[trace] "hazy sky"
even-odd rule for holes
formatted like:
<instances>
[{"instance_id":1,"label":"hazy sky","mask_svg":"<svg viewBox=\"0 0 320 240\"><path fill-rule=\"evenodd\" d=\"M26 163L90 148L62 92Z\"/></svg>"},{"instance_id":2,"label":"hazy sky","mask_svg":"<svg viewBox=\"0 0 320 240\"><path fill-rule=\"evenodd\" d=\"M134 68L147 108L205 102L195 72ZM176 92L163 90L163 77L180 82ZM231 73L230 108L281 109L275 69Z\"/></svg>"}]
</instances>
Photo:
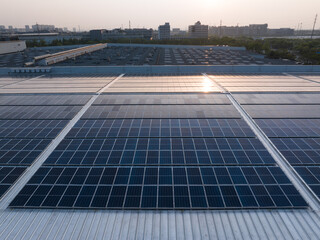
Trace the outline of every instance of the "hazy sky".
<instances>
[{"instance_id":1,"label":"hazy sky","mask_svg":"<svg viewBox=\"0 0 320 240\"><path fill-rule=\"evenodd\" d=\"M178 27L185 30L189 25L199 20L204 24L213 25L219 25L221 19L223 25L247 25L251 23L268 23L270 28L285 27L297 28L298 23L303 23L303 27L311 30L316 12L320 13L320 0L156 0L158 1L150 0L0 0L0 25L12 25L15 27L24 27L25 24L31 25L37 22L40 24L53 24L59 27L66 27L71 28L80 25L81 29L105 28L109 29L119 27L127 28L131 19L131 27L138 27L157 28L159 24L170 21L171 27ZM319 19L316 29L320 29L320 15Z\"/></svg>"}]
</instances>

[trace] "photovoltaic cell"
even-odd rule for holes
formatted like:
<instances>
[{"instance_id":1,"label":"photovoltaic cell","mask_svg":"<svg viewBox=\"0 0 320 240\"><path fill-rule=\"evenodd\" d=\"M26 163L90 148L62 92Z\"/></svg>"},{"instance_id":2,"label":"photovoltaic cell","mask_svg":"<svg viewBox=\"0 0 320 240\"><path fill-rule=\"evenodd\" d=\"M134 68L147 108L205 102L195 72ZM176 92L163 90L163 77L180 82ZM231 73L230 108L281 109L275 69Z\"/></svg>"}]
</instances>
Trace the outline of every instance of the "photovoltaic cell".
<instances>
[{"instance_id":1,"label":"photovoltaic cell","mask_svg":"<svg viewBox=\"0 0 320 240\"><path fill-rule=\"evenodd\" d=\"M67 120L0 120L0 138L32 138L30 139L37 138L55 138L61 130L65 127L68 122Z\"/></svg>"},{"instance_id":2,"label":"photovoltaic cell","mask_svg":"<svg viewBox=\"0 0 320 240\"><path fill-rule=\"evenodd\" d=\"M26 119L71 119L79 112L82 107L80 106L0 106L0 119L11 119L15 120Z\"/></svg>"},{"instance_id":3,"label":"photovoltaic cell","mask_svg":"<svg viewBox=\"0 0 320 240\"><path fill-rule=\"evenodd\" d=\"M240 115L235 108L231 105L129 105L107 106L91 106L82 117L84 119L100 119L121 118L119 119L128 118L192 118L240 118Z\"/></svg>"},{"instance_id":4,"label":"photovoltaic cell","mask_svg":"<svg viewBox=\"0 0 320 240\"><path fill-rule=\"evenodd\" d=\"M95 138L118 137L256 137L245 121L241 119L117 119L113 120L109 120L81 120L76 123L67 136L67 138Z\"/></svg>"},{"instance_id":5,"label":"photovoltaic cell","mask_svg":"<svg viewBox=\"0 0 320 240\"><path fill-rule=\"evenodd\" d=\"M306 94L300 93L285 93L287 94L279 93L262 93L256 94L258 93L246 94L238 94L236 93L232 95L237 99L237 101L241 104L289 104L293 105L308 104L320 104L320 100L319 95L318 93L310 93Z\"/></svg>"},{"instance_id":6,"label":"photovoltaic cell","mask_svg":"<svg viewBox=\"0 0 320 240\"><path fill-rule=\"evenodd\" d=\"M13 105L21 105L19 106L34 105L42 106L49 105L83 105L89 100L91 96L89 95L47 95L27 96L23 96L19 95L21 96L0 96L0 105L4 105L8 106Z\"/></svg>"},{"instance_id":7,"label":"photovoltaic cell","mask_svg":"<svg viewBox=\"0 0 320 240\"><path fill-rule=\"evenodd\" d=\"M181 138L122 138L116 139L109 138L107 139L65 139L60 144L48 158L44 164L49 165L55 164L58 165L240 165L254 165L275 164L274 160L258 139L252 138Z\"/></svg>"},{"instance_id":8,"label":"photovoltaic cell","mask_svg":"<svg viewBox=\"0 0 320 240\"><path fill-rule=\"evenodd\" d=\"M271 140L284 156L288 161L292 165L320 165L320 138L272 138Z\"/></svg>"},{"instance_id":9,"label":"photovoltaic cell","mask_svg":"<svg viewBox=\"0 0 320 240\"><path fill-rule=\"evenodd\" d=\"M52 140L44 139L0 139L0 165L29 165L33 163L33 162L49 144Z\"/></svg>"},{"instance_id":10,"label":"photovoltaic cell","mask_svg":"<svg viewBox=\"0 0 320 240\"><path fill-rule=\"evenodd\" d=\"M317 105L308 105L304 104L306 105L243 105L244 108L252 118L297 118L301 119L312 118L320 118L320 107Z\"/></svg>"},{"instance_id":11,"label":"photovoltaic cell","mask_svg":"<svg viewBox=\"0 0 320 240\"><path fill-rule=\"evenodd\" d=\"M10 205L11 207L70 208L97 208L120 209L183 209L187 208L198 209L263 208L302 208L308 206L288 179L278 167L208 167L96 167L92 168L86 167L67 167L63 168L55 167L41 167Z\"/></svg>"},{"instance_id":12,"label":"photovoltaic cell","mask_svg":"<svg viewBox=\"0 0 320 240\"><path fill-rule=\"evenodd\" d=\"M320 137L320 119L256 119L255 121L268 137Z\"/></svg>"},{"instance_id":13,"label":"photovoltaic cell","mask_svg":"<svg viewBox=\"0 0 320 240\"><path fill-rule=\"evenodd\" d=\"M26 167L16 167L0 166L0 197L2 197L16 180L21 176L24 171L25 171Z\"/></svg>"},{"instance_id":14,"label":"photovoltaic cell","mask_svg":"<svg viewBox=\"0 0 320 240\"><path fill-rule=\"evenodd\" d=\"M320 166L298 166L300 167L295 167L295 169L302 178L319 198L320 198Z\"/></svg>"},{"instance_id":15,"label":"photovoltaic cell","mask_svg":"<svg viewBox=\"0 0 320 240\"><path fill-rule=\"evenodd\" d=\"M128 105L141 104L145 105L166 104L196 105L197 104L231 104L230 100L226 96L222 94L180 94L132 94L120 95L116 94L100 95L96 100L93 105Z\"/></svg>"}]
</instances>

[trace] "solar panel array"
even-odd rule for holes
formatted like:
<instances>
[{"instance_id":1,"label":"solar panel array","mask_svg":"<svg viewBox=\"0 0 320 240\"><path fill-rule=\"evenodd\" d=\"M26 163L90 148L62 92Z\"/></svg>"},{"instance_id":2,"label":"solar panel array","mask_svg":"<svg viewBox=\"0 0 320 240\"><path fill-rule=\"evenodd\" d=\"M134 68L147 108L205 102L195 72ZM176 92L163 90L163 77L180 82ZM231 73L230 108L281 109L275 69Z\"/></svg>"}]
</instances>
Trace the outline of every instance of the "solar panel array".
<instances>
[{"instance_id":1,"label":"solar panel array","mask_svg":"<svg viewBox=\"0 0 320 240\"><path fill-rule=\"evenodd\" d=\"M235 93L235 97L255 120L256 122L290 164L298 173L314 192L320 198L320 170L320 106L319 87L320 85L319 76L283 76L280 81L291 87L281 87L278 89L286 93L281 94L277 93ZM295 85L296 90L292 90L293 86L289 85ZM268 82L268 78L263 77L264 80ZM312 92L308 92L312 88Z\"/></svg>"},{"instance_id":2,"label":"solar panel array","mask_svg":"<svg viewBox=\"0 0 320 240\"><path fill-rule=\"evenodd\" d=\"M50 90L55 94L29 94L27 93L47 92L49 79L38 77L34 78L30 77L24 78L8 78L6 82L4 78L1 79L0 93L7 93L0 96L0 195L1 197L24 172L41 154L75 115L79 112L82 107L91 97L90 95L56 95L60 92L59 87L60 79L54 79L56 85ZM73 82L74 78L65 78ZM13 91L20 94L10 94ZM72 92L71 87L68 91ZM109 78L107 82L111 82Z\"/></svg>"},{"instance_id":3,"label":"solar panel array","mask_svg":"<svg viewBox=\"0 0 320 240\"><path fill-rule=\"evenodd\" d=\"M221 93L211 80L202 76L167 76L149 77L123 77L109 85L74 126L12 202L10 207L27 208L151 209L223 209L264 208L306 208L307 204L292 184L225 95ZM68 106L70 114L78 106ZM50 116L50 121L60 121L56 118Z\"/></svg>"}]
</instances>

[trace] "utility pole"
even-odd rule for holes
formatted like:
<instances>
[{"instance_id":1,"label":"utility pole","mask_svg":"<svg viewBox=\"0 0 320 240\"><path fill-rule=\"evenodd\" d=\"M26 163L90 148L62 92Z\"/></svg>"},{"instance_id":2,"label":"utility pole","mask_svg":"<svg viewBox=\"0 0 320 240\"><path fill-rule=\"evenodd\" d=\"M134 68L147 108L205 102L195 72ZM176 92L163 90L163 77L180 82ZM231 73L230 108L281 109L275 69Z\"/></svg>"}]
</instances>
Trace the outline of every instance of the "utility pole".
<instances>
[{"instance_id":1,"label":"utility pole","mask_svg":"<svg viewBox=\"0 0 320 240\"><path fill-rule=\"evenodd\" d=\"M312 31L311 36L311 40L313 38L314 30L316 25L317 19L317 14L316 14L314 22Z\"/></svg>"}]
</instances>

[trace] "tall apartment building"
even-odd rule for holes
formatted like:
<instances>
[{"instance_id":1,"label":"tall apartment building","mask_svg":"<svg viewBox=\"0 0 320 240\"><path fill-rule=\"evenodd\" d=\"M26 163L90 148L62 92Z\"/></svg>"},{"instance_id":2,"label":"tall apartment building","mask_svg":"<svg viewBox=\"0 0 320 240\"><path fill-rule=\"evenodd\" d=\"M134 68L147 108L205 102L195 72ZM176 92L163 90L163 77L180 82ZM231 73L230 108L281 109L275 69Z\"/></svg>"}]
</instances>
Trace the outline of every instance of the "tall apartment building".
<instances>
[{"instance_id":1,"label":"tall apartment building","mask_svg":"<svg viewBox=\"0 0 320 240\"><path fill-rule=\"evenodd\" d=\"M163 25L160 25L158 28L158 35L159 39L170 39L170 25L168 22Z\"/></svg>"},{"instance_id":2,"label":"tall apartment building","mask_svg":"<svg viewBox=\"0 0 320 240\"><path fill-rule=\"evenodd\" d=\"M55 30L55 26L53 25L49 25L35 24L37 25L32 25L32 28L34 32L41 31L39 32L44 31L53 31Z\"/></svg>"},{"instance_id":3,"label":"tall apartment building","mask_svg":"<svg viewBox=\"0 0 320 240\"><path fill-rule=\"evenodd\" d=\"M195 38L208 38L208 25L202 25L200 21L199 21L194 24L195 25L190 25L189 28L189 33L190 37Z\"/></svg>"}]
</instances>

